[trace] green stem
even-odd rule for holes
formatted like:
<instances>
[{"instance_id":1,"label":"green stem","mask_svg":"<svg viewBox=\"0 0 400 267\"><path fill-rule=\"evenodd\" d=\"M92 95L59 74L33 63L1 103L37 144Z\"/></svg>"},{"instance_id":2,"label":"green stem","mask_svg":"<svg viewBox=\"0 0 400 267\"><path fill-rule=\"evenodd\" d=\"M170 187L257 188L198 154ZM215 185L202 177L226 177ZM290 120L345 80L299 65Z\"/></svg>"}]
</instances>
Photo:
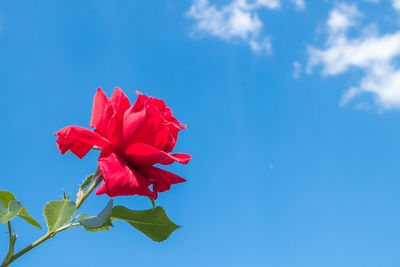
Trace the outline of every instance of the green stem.
<instances>
[{"instance_id":1,"label":"green stem","mask_svg":"<svg viewBox=\"0 0 400 267\"><path fill-rule=\"evenodd\" d=\"M9 235L10 241L9 250L6 257L0 267L6 267L15 260L31 250L47 240L53 237L58 233L68 229L72 227L81 225L78 223L74 223L72 222L59 228L52 232L49 232L14 255L14 246L16 237L12 235L11 223L9 221L8 224ZM82 196L77 199L76 204L76 209L78 209L90 194L101 182L104 178L99 169L99 167L93 177L98 177L94 182Z\"/></svg>"},{"instance_id":2,"label":"green stem","mask_svg":"<svg viewBox=\"0 0 400 267\"><path fill-rule=\"evenodd\" d=\"M14 253L14 249L15 241L16 239L14 235L13 237L11 223L9 220L7 223L8 228L9 240L9 247L8 251L4 260L4 262L8 261ZM3 264L0 266L3 267Z\"/></svg>"},{"instance_id":3,"label":"green stem","mask_svg":"<svg viewBox=\"0 0 400 267\"><path fill-rule=\"evenodd\" d=\"M92 183L85 193L76 201L76 208L77 210L91 193L101 182L104 179L102 174L100 174L94 182L95 183ZM96 173L94 176L94 177L96 176L97 172Z\"/></svg>"},{"instance_id":4,"label":"green stem","mask_svg":"<svg viewBox=\"0 0 400 267\"><path fill-rule=\"evenodd\" d=\"M7 256L9 256L10 252L11 254L13 250L14 237L13 239L12 230L11 223L9 220L7 223L8 228L9 240L9 248Z\"/></svg>"},{"instance_id":5,"label":"green stem","mask_svg":"<svg viewBox=\"0 0 400 267\"><path fill-rule=\"evenodd\" d=\"M77 226L81 225L78 223L71 223L69 224L61 227L52 232L50 232L46 234L28 246L17 253L11 256L6 258L0 267L5 267L7 266L18 258L20 257L34 248L47 240L53 237L58 233L62 231L66 230L71 227Z\"/></svg>"}]
</instances>

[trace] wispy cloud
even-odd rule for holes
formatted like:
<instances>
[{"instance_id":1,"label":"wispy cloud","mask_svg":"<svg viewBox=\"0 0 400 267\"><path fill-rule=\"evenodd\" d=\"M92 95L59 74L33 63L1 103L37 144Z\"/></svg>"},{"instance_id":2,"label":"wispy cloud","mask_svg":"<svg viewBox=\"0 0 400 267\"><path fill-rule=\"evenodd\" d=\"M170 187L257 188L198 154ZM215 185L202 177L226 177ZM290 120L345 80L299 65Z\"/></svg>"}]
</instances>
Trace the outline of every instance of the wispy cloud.
<instances>
[{"instance_id":1,"label":"wispy cloud","mask_svg":"<svg viewBox=\"0 0 400 267\"><path fill-rule=\"evenodd\" d=\"M348 31L352 28L358 27L363 15L354 4L337 4L335 8L330 12L326 26L328 34L324 48L308 47L309 59L307 68L307 72L311 73L316 66L321 66L323 75L332 76L341 74L351 70L359 69L363 71L364 75L358 85L353 86L346 91L341 100L341 104L345 105L361 94L368 93L374 97L375 104L384 109L400 108L400 69L396 66L395 61L400 55L400 31L381 35L378 32L377 25L372 25L362 28L358 36L354 37L349 37Z\"/></svg>"},{"instance_id":2,"label":"wispy cloud","mask_svg":"<svg viewBox=\"0 0 400 267\"><path fill-rule=\"evenodd\" d=\"M346 33L347 29L355 25L357 21L357 19L361 16L361 12L358 10L356 5L340 4L338 4L337 7L330 12L329 17L327 21L327 25L329 30L331 34L337 34Z\"/></svg>"},{"instance_id":3,"label":"wispy cloud","mask_svg":"<svg viewBox=\"0 0 400 267\"><path fill-rule=\"evenodd\" d=\"M392 0L392 5L394 9L400 12L400 0Z\"/></svg>"},{"instance_id":4,"label":"wispy cloud","mask_svg":"<svg viewBox=\"0 0 400 267\"><path fill-rule=\"evenodd\" d=\"M272 48L269 36L262 33L263 23L260 19L258 13L262 9L276 10L280 8L281 4L280 0L233 0L228 4L218 7L212 4L207 0L196 0L187 12L187 16L195 20L194 30L193 34L196 35L203 33L219 38L226 41L240 41L249 45L252 51L259 53L264 53L268 54L272 52ZM303 0L292 0L299 9L304 9L305 5Z\"/></svg>"},{"instance_id":5,"label":"wispy cloud","mask_svg":"<svg viewBox=\"0 0 400 267\"><path fill-rule=\"evenodd\" d=\"M295 61L294 63L293 61L293 77L296 79L300 77L301 71L301 64L299 62Z\"/></svg>"},{"instance_id":6,"label":"wispy cloud","mask_svg":"<svg viewBox=\"0 0 400 267\"><path fill-rule=\"evenodd\" d=\"M292 0L292 2L296 7L298 10L302 10L305 9L306 5L305 6L305 1L303 0Z\"/></svg>"}]
</instances>

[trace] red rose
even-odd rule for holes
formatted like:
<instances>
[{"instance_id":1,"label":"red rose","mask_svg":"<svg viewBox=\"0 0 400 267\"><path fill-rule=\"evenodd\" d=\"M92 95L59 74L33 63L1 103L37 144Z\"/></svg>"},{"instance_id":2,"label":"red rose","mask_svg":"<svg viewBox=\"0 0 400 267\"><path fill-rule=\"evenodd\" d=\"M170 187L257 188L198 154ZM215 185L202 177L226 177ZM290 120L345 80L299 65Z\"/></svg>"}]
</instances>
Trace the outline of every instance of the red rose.
<instances>
[{"instance_id":1,"label":"red rose","mask_svg":"<svg viewBox=\"0 0 400 267\"><path fill-rule=\"evenodd\" d=\"M172 173L153 166L157 164L169 165L175 162L186 164L190 161L191 156L187 154L167 154L173 150L176 143L179 130L187 128L172 115L172 110L166 106L165 101L139 94L135 104L131 106L128 99L120 88L116 88L111 99L107 98L103 91L99 88L94 98L92 116L90 126L95 127L94 131L81 127L70 126L60 130L54 135L58 136L57 143L59 150L63 154L70 150L81 159L95 146L102 148L98 163L104 177L104 181L96 191L97 195L106 193L109 197L132 195L139 195L157 198L158 192L163 192L169 190L172 184L186 182L184 178ZM148 188L152 183L153 191Z\"/></svg>"}]
</instances>

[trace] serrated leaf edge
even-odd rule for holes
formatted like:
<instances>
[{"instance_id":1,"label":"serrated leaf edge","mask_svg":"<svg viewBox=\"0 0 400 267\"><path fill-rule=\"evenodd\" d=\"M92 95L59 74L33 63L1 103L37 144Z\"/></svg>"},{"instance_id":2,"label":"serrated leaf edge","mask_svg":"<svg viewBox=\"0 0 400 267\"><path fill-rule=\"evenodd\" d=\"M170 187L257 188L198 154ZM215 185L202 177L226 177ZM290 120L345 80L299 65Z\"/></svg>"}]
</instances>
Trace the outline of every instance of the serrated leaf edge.
<instances>
[{"instance_id":1,"label":"serrated leaf edge","mask_svg":"<svg viewBox=\"0 0 400 267\"><path fill-rule=\"evenodd\" d=\"M49 231L50 229L48 223L47 217L45 213L46 208L47 204L49 204L51 202L62 202L67 201L71 202L75 204L75 202L70 200L52 200L50 201L49 201L46 203L44 208L43 209L43 215L45 218L47 229L49 233L51 231ZM69 220L74 216L72 215L70 219ZM52 232L54 232L53 230Z\"/></svg>"}]
</instances>

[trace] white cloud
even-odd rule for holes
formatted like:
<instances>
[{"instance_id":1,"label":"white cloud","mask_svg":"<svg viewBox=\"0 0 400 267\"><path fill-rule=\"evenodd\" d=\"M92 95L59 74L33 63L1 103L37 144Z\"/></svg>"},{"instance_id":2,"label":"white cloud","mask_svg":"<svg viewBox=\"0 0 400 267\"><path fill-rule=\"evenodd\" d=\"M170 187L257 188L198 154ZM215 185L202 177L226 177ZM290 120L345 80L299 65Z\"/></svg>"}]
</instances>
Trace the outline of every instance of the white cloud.
<instances>
[{"instance_id":1,"label":"white cloud","mask_svg":"<svg viewBox=\"0 0 400 267\"><path fill-rule=\"evenodd\" d=\"M363 71L364 75L357 86L353 86L342 96L341 105L345 105L361 94L368 93L374 96L375 104L385 109L396 108L400 108L400 69L396 66L395 62L400 55L400 31L395 32L382 35L378 33L376 26L370 26L363 29L358 37L349 37L348 31L353 27L358 24L362 15L355 5L339 4L330 12L327 22L328 37L324 48L309 47L309 58L307 70L310 74L315 66L322 66L322 75L335 76L351 70L359 70Z\"/></svg>"},{"instance_id":2,"label":"white cloud","mask_svg":"<svg viewBox=\"0 0 400 267\"><path fill-rule=\"evenodd\" d=\"M305 3L305 1L303 0L292 0L292 2L296 7L299 10L304 10L306 6Z\"/></svg>"},{"instance_id":3,"label":"white cloud","mask_svg":"<svg viewBox=\"0 0 400 267\"><path fill-rule=\"evenodd\" d=\"M329 30L335 33L338 32L343 32L345 31L352 26L356 24L357 20L361 15L361 14L358 10L356 5L340 4L338 4L337 7L330 12L329 17L327 23Z\"/></svg>"},{"instance_id":4,"label":"white cloud","mask_svg":"<svg viewBox=\"0 0 400 267\"><path fill-rule=\"evenodd\" d=\"M277 9L280 7L280 0L234 0L229 4L218 8L214 5L212 5L206 0L196 0L187 13L188 16L196 20L195 29L196 27L197 32L203 32L227 41L236 40L240 40L248 44L254 52L263 53L271 53L272 49L270 38L261 34L263 24L259 18L257 12L260 8Z\"/></svg>"},{"instance_id":5,"label":"white cloud","mask_svg":"<svg viewBox=\"0 0 400 267\"><path fill-rule=\"evenodd\" d=\"M400 12L400 0L392 0L392 5L394 9Z\"/></svg>"},{"instance_id":6,"label":"white cloud","mask_svg":"<svg viewBox=\"0 0 400 267\"><path fill-rule=\"evenodd\" d=\"M272 9L279 8L280 6L280 1L278 0L255 0L253 6L263 6ZM244 0L240 1L240 0L236 2L246 2L248 1Z\"/></svg>"},{"instance_id":7,"label":"white cloud","mask_svg":"<svg viewBox=\"0 0 400 267\"><path fill-rule=\"evenodd\" d=\"M297 79L298 78L300 77L301 69L301 64L299 62L295 61L294 63L293 61L293 77Z\"/></svg>"}]
</instances>

